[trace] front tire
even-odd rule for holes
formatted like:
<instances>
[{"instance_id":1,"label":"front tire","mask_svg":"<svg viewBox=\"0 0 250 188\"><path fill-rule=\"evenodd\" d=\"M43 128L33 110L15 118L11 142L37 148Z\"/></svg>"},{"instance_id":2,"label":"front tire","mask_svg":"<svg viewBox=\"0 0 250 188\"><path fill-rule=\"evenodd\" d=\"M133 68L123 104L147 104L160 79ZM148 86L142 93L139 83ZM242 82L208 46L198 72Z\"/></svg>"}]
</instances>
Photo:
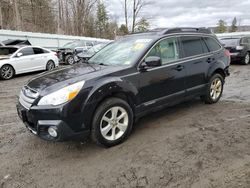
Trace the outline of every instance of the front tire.
<instances>
[{"instance_id":1,"label":"front tire","mask_svg":"<svg viewBox=\"0 0 250 188\"><path fill-rule=\"evenodd\" d=\"M250 62L250 53L248 52L247 52L242 62L244 65L248 65Z\"/></svg>"},{"instance_id":2,"label":"front tire","mask_svg":"<svg viewBox=\"0 0 250 188\"><path fill-rule=\"evenodd\" d=\"M100 104L95 113L93 118L92 125L91 136L93 141L99 145L101 145L107 147L111 147L119 144L125 141L126 139L129 135L132 129L133 123L133 112L131 108L127 102L119 98L109 98Z\"/></svg>"},{"instance_id":3,"label":"front tire","mask_svg":"<svg viewBox=\"0 0 250 188\"><path fill-rule=\"evenodd\" d=\"M5 80L9 80L10 79L14 76L15 72L12 66L8 65L3 65L0 70L0 78Z\"/></svg>"},{"instance_id":4,"label":"front tire","mask_svg":"<svg viewBox=\"0 0 250 188\"><path fill-rule=\"evenodd\" d=\"M220 74L214 74L210 79L209 83L206 89L206 94L200 98L205 101L206 104L212 104L217 103L220 99L222 95L223 91L224 83L224 79L222 75Z\"/></svg>"},{"instance_id":5,"label":"front tire","mask_svg":"<svg viewBox=\"0 0 250 188\"><path fill-rule=\"evenodd\" d=\"M66 63L70 65L73 65L75 62L73 55L67 55L65 59Z\"/></svg>"}]
</instances>

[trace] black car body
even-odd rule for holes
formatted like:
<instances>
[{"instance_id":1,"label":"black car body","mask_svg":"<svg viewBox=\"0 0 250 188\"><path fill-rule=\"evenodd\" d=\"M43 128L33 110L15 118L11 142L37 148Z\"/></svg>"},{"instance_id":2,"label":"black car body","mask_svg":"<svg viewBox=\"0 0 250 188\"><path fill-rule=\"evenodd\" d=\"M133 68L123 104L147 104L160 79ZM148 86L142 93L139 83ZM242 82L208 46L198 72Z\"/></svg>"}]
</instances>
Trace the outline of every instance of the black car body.
<instances>
[{"instance_id":1,"label":"black car body","mask_svg":"<svg viewBox=\"0 0 250 188\"><path fill-rule=\"evenodd\" d=\"M221 37L220 40L224 47L229 50L231 58L232 61L236 61L240 62L244 64L249 64L250 62L250 36L233 36L231 37Z\"/></svg>"},{"instance_id":2,"label":"black car body","mask_svg":"<svg viewBox=\"0 0 250 188\"><path fill-rule=\"evenodd\" d=\"M98 143L107 146L112 146L121 143L128 135L133 124L133 120L138 118L148 113L189 99L200 95L207 103L214 103L218 101L222 93L224 81L225 77L229 75L229 70L230 58L215 36L209 30L192 28L176 28L139 34L129 35L113 43L102 50L90 59L89 64L78 64L74 66L41 75L30 80L22 89L17 107L18 113L28 129L43 139L57 141L66 140L79 137L83 138L91 134L92 138ZM56 101L64 100L63 93L64 88L71 87L80 87L75 96L69 101L58 105ZM112 133L102 133L104 127L98 128L98 122L105 123L106 119L118 113L120 117L104 126L113 126ZM118 130L116 126L121 126L126 124L128 128L123 131L123 135L119 134L119 140L116 134ZM116 140L111 140L114 133ZM105 112L111 106L112 110ZM106 140L101 135L107 135ZM118 119L122 118L123 124ZM217 98L213 98L216 94ZM53 103L57 105L49 105Z\"/></svg>"},{"instance_id":3,"label":"black car body","mask_svg":"<svg viewBox=\"0 0 250 188\"><path fill-rule=\"evenodd\" d=\"M79 40L75 40L77 41L70 42L66 44L61 48L57 49L59 50L57 51L60 62L63 63L70 64L70 65L74 64L74 57L73 55L76 50L79 53L85 51L86 51L94 45L94 42L90 42Z\"/></svg>"}]
</instances>

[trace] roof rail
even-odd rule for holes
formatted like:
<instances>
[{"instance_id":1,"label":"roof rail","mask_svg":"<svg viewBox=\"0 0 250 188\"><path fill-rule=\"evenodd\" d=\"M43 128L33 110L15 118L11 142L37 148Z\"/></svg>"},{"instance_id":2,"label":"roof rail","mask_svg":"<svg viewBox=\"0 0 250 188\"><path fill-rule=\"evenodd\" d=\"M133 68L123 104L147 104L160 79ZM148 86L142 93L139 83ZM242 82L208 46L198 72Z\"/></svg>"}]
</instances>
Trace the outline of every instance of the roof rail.
<instances>
[{"instance_id":1,"label":"roof rail","mask_svg":"<svg viewBox=\"0 0 250 188\"><path fill-rule=\"evenodd\" d=\"M185 27L181 27L179 28L175 28L161 29L161 33L162 35L166 34L179 33L185 33L189 32L194 33L199 33L212 34L214 33L210 30L212 29L204 28L197 28ZM154 29L156 30L152 30L155 31L159 31L158 29Z\"/></svg>"}]
</instances>

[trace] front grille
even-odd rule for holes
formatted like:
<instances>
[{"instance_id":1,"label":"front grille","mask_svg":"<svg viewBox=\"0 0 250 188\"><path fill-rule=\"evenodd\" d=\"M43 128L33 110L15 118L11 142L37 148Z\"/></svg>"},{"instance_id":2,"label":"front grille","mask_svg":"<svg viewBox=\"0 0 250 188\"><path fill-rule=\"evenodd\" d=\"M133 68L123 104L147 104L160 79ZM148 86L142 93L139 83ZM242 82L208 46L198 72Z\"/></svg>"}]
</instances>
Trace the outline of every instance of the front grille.
<instances>
[{"instance_id":1,"label":"front grille","mask_svg":"<svg viewBox=\"0 0 250 188\"><path fill-rule=\"evenodd\" d=\"M32 105L35 100L38 96L38 92L35 91L26 86L24 86L20 93L19 100L19 101L23 107L26 107L24 108L29 109Z\"/></svg>"}]
</instances>

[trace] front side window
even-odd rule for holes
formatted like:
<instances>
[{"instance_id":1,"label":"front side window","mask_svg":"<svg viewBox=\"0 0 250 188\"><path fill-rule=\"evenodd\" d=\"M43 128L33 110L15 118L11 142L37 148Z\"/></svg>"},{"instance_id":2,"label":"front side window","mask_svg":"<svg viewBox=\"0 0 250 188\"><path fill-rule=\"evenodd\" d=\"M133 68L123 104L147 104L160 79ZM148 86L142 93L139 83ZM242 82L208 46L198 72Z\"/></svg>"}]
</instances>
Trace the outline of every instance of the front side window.
<instances>
[{"instance_id":1,"label":"front side window","mask_svg":"<svg viewBox=\"0 0 250 188\"><path fill-rule=\"evenodd\" d=\"M204 52L201 37L193 36L182 36L181 39L182 44L183 48L184 54L185 57L189 57L203 54Z\"/></svg>"},{"instance_id":2,"label":"front side window","mask_svg":"<svg viewBox=\"0 0 250 188\"><path fill-rule=\"evenodd\" d=\"M34 55L34 53L33 48L29 47L27 48L23 48L25 49L20 50L20 53L24 54L22 56Z\"/></svg>"},{"instance_id":3,"label":"front side window","mask_svg":"<svg viewBox=\"0 0 250 188\"><path fill-rule=\"evenodd\" d=\"M166 64L168 63L179 59L179 49L178 45L177 38L174 37L172 38L165 39L157 43L150 51L147 56L147 57L152 56L157 56L161 58L162 62L162 64Z\"/></svg>"},{"instance_id":4,"label":"front side window","mask_svg":"<svg viewBox=\"0 0 250 188\"><path fill-rule=\"evenodd\" d=\"M206 43L210 51L210 52L219 51L217 50L221 49L221 45L214 39L209 37L204 37Z\"/></svg>"}]
</instances>

